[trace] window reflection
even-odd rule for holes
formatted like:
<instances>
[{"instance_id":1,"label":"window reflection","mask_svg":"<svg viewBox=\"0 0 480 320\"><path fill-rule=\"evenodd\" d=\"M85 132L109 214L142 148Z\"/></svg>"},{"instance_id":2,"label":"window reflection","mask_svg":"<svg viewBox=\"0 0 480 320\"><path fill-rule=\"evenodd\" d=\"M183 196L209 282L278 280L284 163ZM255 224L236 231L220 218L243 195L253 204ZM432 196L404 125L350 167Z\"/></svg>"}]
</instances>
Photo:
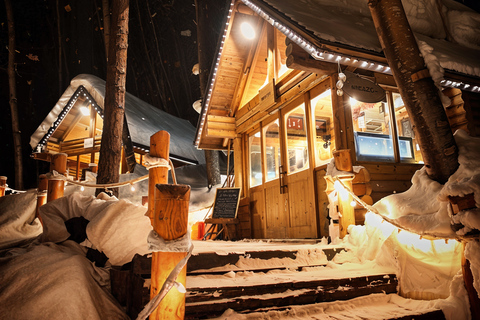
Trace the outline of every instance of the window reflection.
<instances>
[{"instance_id":1,"label":"window reflection","mask_svg":"<svg viewBox=\"0 0 480 320\"><path fill-rule=\"evenodd\" d=\"M268 125L264 130L264 135L266 147L266 181L270 181L274 179L278 178L279 173L280 157L280 147L279 130L278 119L276 121Z\"/></svg>"},{"instance_id":2,"label":"window reflection","mask_svg":"<svg viewBox=\"0 0 480 320\"><path fill-rule=\"evenodd\" d=\"M308 168L308 156L307 133L305 117L305 110L303 102L301 105L289 113L285 117L285 124L287 135L287 150L289 173L293 173L300 170Z\"/></svg>"},{"instance_id":3,"label":"window reflection","mask_svg":"<svg viewBox=\"0 0 480 320\"><path fill-rule=\"evenodd\" d=\"M262 184L262 179L261 156L261 143L260 132L258 132L253 135L249 137L249 141L250 163L250 187L258 186Z\"/></svg>"},{"instance_id":4,"label":"window reflection","mask_svg":"<svg viewBox=\"0 0 480 320\"><path fill-rule=\"evenodd\" d=\"M420 149L417 143L411 121L406 110L404 103L399 93L392 93L398 136L399 147L400 151L401 161L407 161L415 160L415 162L419 162L423 159L421 154Z\"/></svg>"},{"instance_id":5,"label":"window reflection","mask_svg":"<svg viewBox=\"0 0 480 320\"><path fill-rule=\"evenodd\" d=\"M316 166L317 166L329 163L333 156L332 152L333 152L335 144L334 126L331 95L331 90L329 89L311 99L312 112L315 123L315 154Z\"/></svg>"}]
</instances>

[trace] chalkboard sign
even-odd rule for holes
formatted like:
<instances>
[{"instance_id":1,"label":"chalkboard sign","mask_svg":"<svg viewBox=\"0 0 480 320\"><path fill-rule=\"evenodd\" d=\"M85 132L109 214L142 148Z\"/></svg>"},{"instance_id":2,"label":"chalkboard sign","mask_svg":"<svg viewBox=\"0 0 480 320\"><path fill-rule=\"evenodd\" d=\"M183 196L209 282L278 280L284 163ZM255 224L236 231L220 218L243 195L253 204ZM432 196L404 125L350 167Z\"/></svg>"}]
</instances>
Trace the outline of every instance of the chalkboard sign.
<instances>
[{"instance_id":1,"label":"chalkboard sign","mask_svg":"<svg viewBox=\"0 0 480 320\"><path fill-rule=\"evenodd\" d=\"M237 211L240 198L240 188L217 188L215 198L213 209L212 217L213 219L220 218L236 218Z\"/></svg>"}]
</instances>

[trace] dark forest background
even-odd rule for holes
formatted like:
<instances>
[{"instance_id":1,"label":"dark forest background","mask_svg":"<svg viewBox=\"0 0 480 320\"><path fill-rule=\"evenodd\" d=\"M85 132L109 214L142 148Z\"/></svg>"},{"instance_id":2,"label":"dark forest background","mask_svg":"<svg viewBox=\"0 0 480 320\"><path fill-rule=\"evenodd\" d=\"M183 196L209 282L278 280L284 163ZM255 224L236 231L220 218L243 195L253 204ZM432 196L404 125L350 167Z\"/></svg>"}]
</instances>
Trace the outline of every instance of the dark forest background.
<instances>
[{"instance_id":1,"label":"dark forest background","mask_svg":"<svg viewBox=\"0 0 480 320\"><path fill-rule=\"evenodd\" d=\"M38 175L49 171L47 163L34 160L30 157L32 150L29 144L30 137L53 107L73 78L78 74L89 73L106 80L106 59L103 32L102 0L12 0L16 35L16 74L18 110L22 140L25 189L36 187ZM127 76L127 91L154 106L171 114L189 120L195 127L198 115L192 107L193 102L201 98L198 75L192 75L192 68L198 61L195 0L130 0ZM10 111L8 79L6 70L8 62L8 27L4 2L0 1L0 175L8 177L7 183L11 188L15 186L13 157L14 153ZM211 22L207 29L212 41L210 53L213 62L217 39L223 30L224 15L230 0L201 0L207 3ZM62 44L61 58L61 81L59 74L59 30Z\"/></svg>"}]
</instances>

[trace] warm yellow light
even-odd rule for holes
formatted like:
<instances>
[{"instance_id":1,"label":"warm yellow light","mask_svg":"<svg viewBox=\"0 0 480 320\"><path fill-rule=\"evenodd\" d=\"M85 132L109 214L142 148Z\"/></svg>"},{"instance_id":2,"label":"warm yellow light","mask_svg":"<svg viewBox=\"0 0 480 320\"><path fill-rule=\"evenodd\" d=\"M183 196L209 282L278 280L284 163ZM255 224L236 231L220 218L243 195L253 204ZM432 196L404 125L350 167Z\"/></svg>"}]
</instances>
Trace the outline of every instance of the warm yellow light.
<instances>
[{"instance_id":1,"label":"warm yellow light","mask_svg":"<svg viewBox=\"0 0 480 320\"><path fill-rule=\"evenodd\" d=\"M251 40L255 38L255 31L253 27L247 22L243 22L240 27L242 35L243 35L246 39Z\"/></svg>"},{"instance_id":2,"label":"warm yellow light","mask_svg":"<svg viewBox=\"0 0 480 320\"><path fill-rule=\"evenodd\" d=\"M353 105L357 104L358 101L355 99L351 97L350 96L350 101L349 101L351 106L355 106Z\"/></svg>"},{"instance_id":3,"label":"warm yellow light","mask_svg":"<svg viewBox=\"0 0 480 320\"><path fill-rule=\"evenodd\" d=\"M352 200L350 204L353 208L354 207L356 206L356 201L354 200Z\"/></svg>"},{"instance_id":4,"label":"warm yellow light","mask_svg":"<svg viewBox=\"0 0 480 320\"><path fill-rule=\"evenodd\" d=\"M86 116L90 115L90 111L88 107L83 106L79 108L81 109L80 110L83 115Z\"/></svg>"}]
</instances>

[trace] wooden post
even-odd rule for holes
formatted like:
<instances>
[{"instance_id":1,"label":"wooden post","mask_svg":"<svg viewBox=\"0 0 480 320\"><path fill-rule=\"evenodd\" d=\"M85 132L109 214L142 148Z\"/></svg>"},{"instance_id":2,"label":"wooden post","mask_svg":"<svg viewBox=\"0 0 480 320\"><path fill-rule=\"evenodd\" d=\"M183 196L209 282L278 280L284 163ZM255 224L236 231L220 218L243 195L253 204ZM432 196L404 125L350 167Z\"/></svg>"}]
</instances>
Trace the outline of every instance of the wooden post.
<instances>
[{"instance_id":1,"label":"wooden post","mask_svg":"<svg viewBox=\"0 0 480 320\"><path fill-rule=\"evenodd\" d=\"M351 156L350 151L349 149L341 149L343 150L338 150L333 152L333 155L336 169L339 170L349 172L353 172L353 168Z\"/></svg>"},{"instance_id":2,"label":"wooden post","mask_svg":"<svg viewBox=\"0 0 480 320\"><path fill-rule=\"evenodd\" d=\"M64 193L64 179L54 178L48 180L47 202L63 197Z\"/></svg>"},{"instance_id":3,"label":"wooden post","mask_svg":"<svg viewBox=\"0 0 480 320\"><path fill-rule=\"evenodd\" d=\"M39 208L47 202L47 198L48 182L47 176L45 174L41 174L39 177L39 181L37 191L37 200L36 213L36 217L38 217L42 223L43 224L42 220L39 214Z\"/></svg>"},{"instance_id":4,"label":"wooden post","mask_svg":"<svg viewBox=\"0 0 480 320\"><path fill-rule=\"evenodd\" d=\"M354 208L351 204L353 200L353 198L351 194L342 188L342 189L338 191L338 209L340 214L339 217L339 238L342 239L347 235L348 225L355 225L355 213ZM353 176L351 177L344 177L340 178L345 186L352 190L352 182Z\"/></svg>"},{"instance_id":5,"label":"wooden post","mask_svg":"<svg viewBox=\"0 0 480 320\"><path fill-rule=\"evenodd\" d=\"M164 240L173 240L182 237L187 233L188 221L188 213L190 193L190 186L186 185L179 185L157 184L155 190L153 228ZM161 290L163 284L173 269L187 254L187 252L153 252L152 257L151 290L151 299ZM150 316L150 320L169 319L184 319L185 309L185 293L181 293L176 289L172 289L164 298L155 310ZM176 281L186 286L186 267L184 267Z\"/></svg>"},{"instance_id":6,"label":"wooden post","mask_svg":"<svg viewBox=\"0 0 480 320\"><path fill-rule=\"evenodd\" d=\"M155 167L149 169L148 190L148 205L147 214L151 220L153 219L154 207L154 198L155 188L156 184L168 184L168 167ZM150 156L164 159L168 161L169 160L169 156L170 134L166 131L159 131L150 137ZM153 226L153 220L152 223Z\"/></svg>"},{"instance_id":7,"label":"wooden post","mask_svg":"<svg viewBox=\"0 0 480 320\"><path fill-rule=\"evenodd\" d=\"M338 191L338 208L340 213L339 218L339 236L342 240L347 234L348 226L354 224L355 224L355 212L354 208L351 204L353 200L352 195L341 187ZM333 152L336 170L344 171L353 173L351 176L343 177L339 177L347 188L353 191L353 184L352 182L354 178L352 161L350 151L349 149L341 149Z\"/></svg>"},{"instance_id":8,"label":"wooden post","mask_svg":"<svg viewBox=\"0 0 480 320\"><path fill-rule=\"evenodd\" d=\"M58 153L53 155L52 156L50 166L50 170L51 172L56 171L60 174L66 175L67 171L67 154L65 153Z\"/></svg>"},{"instance_id":9,"label":"wooden post","mask_svg":"<svg viewBox=\"0 0 480 320\"><path fill-rule=\"evenodd\" d=\"M65 180L58 178L52 178L48 180L47 202L63 197L64 193ZM51 172L56 171L63 176L67 174L67 153L57 153L52 156L50 167Z\"/></svg>"},{"instance_id":10,"label":"wooden post","mask_svg":"<svg viewBox=\"0 0 480 320\"><path fill-rule=\"evenodd\" d=\"M470 262L465 256L465 247L466 243L462 241L462 259L461 257L462 272L464 280L464 284L467 292L470 304L470 308L472 319L480 319L480 299L473 284L473 275L470 266ZM463 196L450 196L448 197L451 207L453 216L457 214L461 211L476 208L474 193ZM452 228L456 231L464 226L462 225L453 224Z\"/></svg>"},{"instance_id":11,"label":"wooden post","mask_svg":"<svg viewBox=\"0 0 480 320\"><path fill-rule=\"evenodd\" d=\"M0 197L3 197L5 194L6 185L7 177L5 176L0 176Z\"/></svg>"}]
</instances>

